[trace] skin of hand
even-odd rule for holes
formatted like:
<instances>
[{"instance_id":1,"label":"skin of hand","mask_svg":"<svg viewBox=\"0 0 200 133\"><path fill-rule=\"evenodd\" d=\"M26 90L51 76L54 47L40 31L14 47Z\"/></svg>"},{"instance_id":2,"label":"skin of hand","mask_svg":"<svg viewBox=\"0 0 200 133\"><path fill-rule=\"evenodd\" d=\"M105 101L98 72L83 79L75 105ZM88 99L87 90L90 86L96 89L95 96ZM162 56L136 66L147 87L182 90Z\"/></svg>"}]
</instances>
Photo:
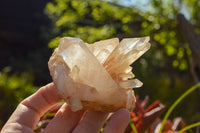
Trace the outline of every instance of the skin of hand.
<instances>
[{"instance_id":1,"label":"skin of hand","mask_svg":"<svg viewBox=\"0 0 200 133\"><path fill-rule=\"evenodd\" d=\"M55 105L60 102L62 98L57 94L54 84L50 82L50 84L40 88L37 92L32 95L21 102L18 106L2 129L1 133L34 133L33 129L35 128L42 115ZM67 104L63 104L61 108L57 112L55 116L49 123L43 132L46 133L99 133L101 128L103 125L109 113L106 113L94 111L82 111L72 112ZM130 112L126 109L121 109L113 113L108 123L105 127L103 133L123 133L127 126L129 122L130 118Z\"/></svg>"}]
</instances>

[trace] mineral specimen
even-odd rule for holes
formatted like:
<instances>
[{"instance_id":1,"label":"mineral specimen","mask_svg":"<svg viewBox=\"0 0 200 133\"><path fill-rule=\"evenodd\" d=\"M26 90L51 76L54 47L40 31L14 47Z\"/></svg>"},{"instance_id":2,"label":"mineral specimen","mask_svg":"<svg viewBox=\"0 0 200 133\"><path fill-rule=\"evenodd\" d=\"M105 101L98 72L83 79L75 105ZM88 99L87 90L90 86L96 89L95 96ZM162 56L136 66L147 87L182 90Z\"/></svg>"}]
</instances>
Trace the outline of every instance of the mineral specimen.
<instances>
[{"instance_id":1,"label":"mineral specimen","mask_svg":"<svg viewBox=\"0 0 200 133\"><path fill-rule=\"evenodd\" d=\"M115 111L121 108L126 108L130 110L134 109L135 99L134 92L131 88L136 88L142 86L142 82L134 78L134 74L132 72L132 67L129 66L150 48L149 37L137 38L129 38L123 39L120 43L118 38L115 38L97 42L90 44L84 43L81 39L69 37L65 37L60 39L60 44L55 50L48 63L49 68L54 84L55 84L59 94L62 96L69 105L72 111L77 111L83 109L99 111L106 112L110 112Z\"/></svg>"}]
</instances>

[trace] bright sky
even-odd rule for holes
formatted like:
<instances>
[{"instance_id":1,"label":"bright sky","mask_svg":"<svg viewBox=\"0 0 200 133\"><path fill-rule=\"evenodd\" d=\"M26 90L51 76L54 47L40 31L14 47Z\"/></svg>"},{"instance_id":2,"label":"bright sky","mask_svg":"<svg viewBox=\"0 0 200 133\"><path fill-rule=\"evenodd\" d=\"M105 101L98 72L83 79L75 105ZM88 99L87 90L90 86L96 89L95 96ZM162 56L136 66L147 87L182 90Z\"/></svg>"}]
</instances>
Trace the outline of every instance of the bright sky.
<instances>
[{"instance_id":1,"label":"bright sky","mask_svg":"<svg viewBox=\"0 0 200 133\"><path fill-rule=\"evenodd\" d=\"M129 6L134 6L139 9L143 11L148 11L152 10L152 8L148 1L149 0L118 0L118 2L120 5ZM104 0L107 1L116 1L114 0Z\"/></svg>"},{"instance_id":2,"label":"bright sky","mask_svg":"<svg viewBox=\"0 0 200 133\"><path fill-rule=\"evenodd\" d=\"M150 0L118 0L118 2L120 5L129 6L134 6L142 11L153 11L153 9L151 5ZM185 15L185 16L188 20L190 17L189 12L188 14L188 10L186 6L187 5L182 4L182 6L180 12ZM178 5L178 0L174 0L174 3ZM169 0L165 0L164 2L171 1ZM105 0L108 1L115 1L113 0Z\"/></svg>"},{"instance_id":3,"label":"bright sky","mask_svg":"<svg viewBox=\"0 0 200 133\"><path fill-rule=\"evenodd\" d=\"M119 3L120 4L126 6L134 6L139 9L143 11L148 11L152 10L152 8L150 4L150 1L146 0L120 0Z\"/></svg>"}]
</instances>

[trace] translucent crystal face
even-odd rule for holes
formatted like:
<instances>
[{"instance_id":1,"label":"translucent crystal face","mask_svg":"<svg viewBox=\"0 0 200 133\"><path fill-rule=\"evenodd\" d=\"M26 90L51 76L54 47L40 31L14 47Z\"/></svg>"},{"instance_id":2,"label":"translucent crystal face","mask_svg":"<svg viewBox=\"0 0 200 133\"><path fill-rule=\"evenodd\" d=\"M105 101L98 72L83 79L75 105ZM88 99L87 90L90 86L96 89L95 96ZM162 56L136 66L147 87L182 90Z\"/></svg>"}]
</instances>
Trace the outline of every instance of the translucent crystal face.
<instances>
[{"instance_id":1,"label":"translucent crystal face","mask_svg":"<svg viewBox=\"0 0 200 133\"><path fill-rule=\"evenodd\" d=\"M56 84L58 91L68 103L73 111L81 110L82 108L87 109L91 109L101 111L113 111L123 107L125 108L132 109L134 105L135 98L133 94L132 88L136 88L142 86L142 82L134 78L130 65L150 48L149 37L139 38L134 38L124 39L119 43L118 38L115 38L97 42L93 44L85 44L81 39L69 37L65 37L60 40L59 47L55 50L48 63L51 75L55 84Z\"/></svg>"}]
</instances>

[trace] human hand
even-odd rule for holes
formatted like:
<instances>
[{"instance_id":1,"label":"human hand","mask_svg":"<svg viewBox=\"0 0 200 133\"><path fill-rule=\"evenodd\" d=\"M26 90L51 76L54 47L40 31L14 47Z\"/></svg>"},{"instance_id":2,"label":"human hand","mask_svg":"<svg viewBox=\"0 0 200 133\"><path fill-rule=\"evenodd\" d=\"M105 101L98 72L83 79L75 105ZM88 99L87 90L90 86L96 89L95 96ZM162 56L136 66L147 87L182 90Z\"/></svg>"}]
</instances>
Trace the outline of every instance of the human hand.
<instances>
[{"instance_id":1,"label":"human hand","mask_svg":"<svg viewBox=\"0 0 200 133\"><path fill-rule=\"evenodd\" d=\"M7 122L4 126L1 132L4 133L13 133L11 132L20 133L34 133L33 129L35 128L42 115L52 107L63 99L56 93L55 84L51 83L41 88L35 93L21 102L16 109ZM45 129L43 133L67 133L71 132L76 133L99 133L101 128L103 125L109 113L98 112L94 111L90 111L86 112L82 110L83 111L72 112L67 104L63 104L61 108L58 111L55 116L49 123ZM123 133L129 122L130 116L129 110L124 109L120 109L113 114L110 119L108 123L105 127L103 133Z\"/></svg>"}]
</instances>

